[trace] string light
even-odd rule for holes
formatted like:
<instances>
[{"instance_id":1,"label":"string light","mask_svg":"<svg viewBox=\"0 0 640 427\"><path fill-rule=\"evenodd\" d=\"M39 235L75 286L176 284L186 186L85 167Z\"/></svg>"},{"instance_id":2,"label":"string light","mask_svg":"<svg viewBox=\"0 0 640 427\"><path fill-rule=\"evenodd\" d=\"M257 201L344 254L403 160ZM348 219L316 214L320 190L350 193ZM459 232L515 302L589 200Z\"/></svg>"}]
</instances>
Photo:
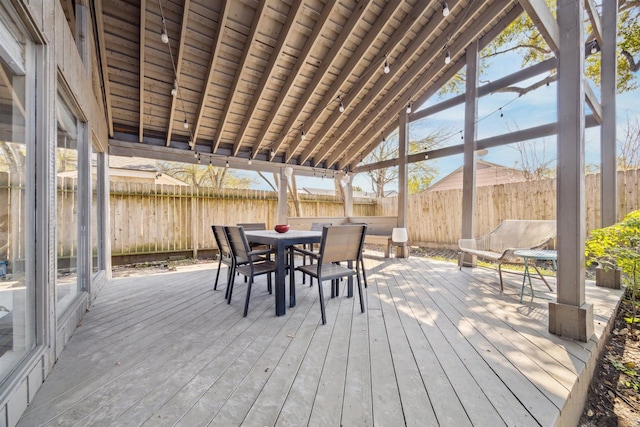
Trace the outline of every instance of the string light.
<instances>
[{"instance_id":1,"label":"string light","mask_svg":"<svg viewBox=\"0 0 640 427\"><path fill-rule=\"evenodd\" d=\"M345 111L345 108L340 96L338 96L339 106L339 112L342 113Z\"/></svg>"},{"instance_id":2,"label":"string light","mask_svg":"<svg viewBox=\"0 0 640 427\"><path fill-rule=\"evenodd\" d=\"M177 86L177 81L174 80L174 85L171 91L171 95L175 97L176 96L178 91Z\"/></svg>"},{"instance_id":3,"label":"string light","mask_svg":"<svg viewBox=\"0 0 640 427\"><path fill-rule=\"evenodd\" d=\"M411 114L412 110L412 104L410 101L407 106L406 111L407 114Z\"/></svg>"},{"instance_id":4,"label":"string light","mask_svg":"<svg viewBox=\"0 0 640 427\"><path fill-rule=\"evenodd\" d=\"M165 28L164 27L164 19L163 22L163 26L161 34L161 40L164 44L168 44L169 40L169 38Z\"/></svg>"},{"instance_id":5,"label":"string light","mask_svg":"<svg viewBox=\"0 0 640 427\"><path fill-rule=\"evenodd\" d=\"M450 11L448 6L446 2L443 2L442 5L442 13L444 17L447 17L449 15Z\"/></svg>"},{"instance_id":6,"label":"string light","mask_svg":"<svg viewBox=\"0 0 640 427\"><path fill-rule=\"evenodd\" d=\"M270 156L271 158L275 157L275 152L272 147L270 151Z\"/></svg>"},{"instance_id":7,"label":"string light","mask_svg":"<svg viewBox=\"0 0 640 427\"><path fill-rule=\"evenodd\" d=\"M229 167L229 162L228 157L225 164L226 169L227 168Z\"/></svg>"},{"instance_id":8,"label":"string light","mask_svg":"<svg viewBox=\"0 0 640 427\"><path fill-rule=\"evenodd\" d=\"M301 132L301 140L304 141L306 139L306 135L304 131L304 129L302 129Z\"/></svg>"},{"instance_id":9,"label":"string light","mask_svg":"<svg viewBox=\"0 0 640 427\"><path fill-rule=\"evenodd\" d=\"M387 55L385 55L384 67L383 69L385 74L389 74L390 72L390 67L387 59Z\"/></svg>"},{"instance_id":10,"label":"string light","mask_svg":"<svg viewBox=\"0 0 640 427\"><path fill-rule=\"evenodd\" d=\"M252 165L252 160L253 159L249 158L247 163L248 165Z\"/></svg>"},{"instance_id":11,"label":"string light","mask_svg":"<svg viewBox=\"0 0 640 427\"><path fill-rule=\"evenodd\" d=\"M451 58L449 50L447 50L445 56L445 61L444 59L445 64L449 64L451 62Z\"/></svg>"},{"instance_id":12,"label":"string light","mask_svg":"<svg viewBox=\"0 0 640 427\"><path fill-rule=\"evenodd\" d=\"M183 127L186 129L190 128L189 127L189 124L186 118L185 119L183 123Z\"/></svg>"},{"instance_id":13,"label":"string light","mask_svg":"<svg viewBox=\"0 0 640 427\"><path fill-rule=\"evenodd\" d=\"M500 117L504 117L504 114L502 110L502 107L499 108L500 112Z\"/></svg>"}]
</instances>

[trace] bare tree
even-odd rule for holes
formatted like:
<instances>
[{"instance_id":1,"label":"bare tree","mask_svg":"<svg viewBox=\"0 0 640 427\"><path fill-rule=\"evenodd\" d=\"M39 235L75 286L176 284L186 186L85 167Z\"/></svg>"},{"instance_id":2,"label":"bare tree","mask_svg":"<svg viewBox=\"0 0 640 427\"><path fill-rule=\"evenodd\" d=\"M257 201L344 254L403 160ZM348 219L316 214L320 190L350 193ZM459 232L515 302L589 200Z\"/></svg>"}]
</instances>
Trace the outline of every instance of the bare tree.
<instances>
[{"instance_id":1,"label":"bare tree","mask_svg":"<svg viewBox=\"0 0 640 427\"><path fill-rule=\"evenodd\" d=\"M415 193L427 188L438 172L438 169L427 162L418 162L409 165L409 180L408 184L410 193ZM371 185L371 189L379 199L385 196L385 187L398 179L398 167L389 167L366 172L367 177ZM386 139L362 161L364 164L375 163L390 159L397 158L399 154L397 136L397 131ZM437 129L427 136L419 140L409 142L409 153L414 153L435 148L444 137L446 133L443 129Z\"/></svg>"},{"instance_id":2,"label":"bare tree","mask_svg":"<svg viewBox=\"0 0 640 427\"><path fill-rule=\"evenodd\" d=\"M524 178L529 181L538 180L556 177L556 168L553 166L557 159L547 153L545 140L540 141L523 141L515 143L511 147L520 153L520 159L513 167L521 171Z\"/></svg>"},{"instance_id":3,"label":"bare tree","mask_svg":"<svg viewBox=\"0 0 640 427\"><path fill-rule=\"evenodd\" d=\"M627 170L640 168L640 120L636 117L631 117L627 116L627 121L623 138L618 140L618 145L619 153L617 159L617 164L618 170Z\"/></svg>"}]
</instances>

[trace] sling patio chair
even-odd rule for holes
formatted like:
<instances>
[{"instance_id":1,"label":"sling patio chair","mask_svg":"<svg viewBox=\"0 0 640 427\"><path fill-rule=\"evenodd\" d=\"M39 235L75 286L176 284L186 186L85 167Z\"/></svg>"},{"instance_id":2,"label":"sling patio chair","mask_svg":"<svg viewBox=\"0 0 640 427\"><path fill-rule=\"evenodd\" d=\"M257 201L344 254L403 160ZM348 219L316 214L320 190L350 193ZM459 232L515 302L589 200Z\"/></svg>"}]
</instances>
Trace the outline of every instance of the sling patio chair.
<instances>
[{"instance_id":1,"label":"sling patio chair","mask_svg":"<svg viewBox=\"0 0 640 427\"><path fill-rule=\"evenodd\" d=\"M227 280L227 286L225 294L225 298L228 299L229 297L230 282L233 280L233 276L235 272L235 267L234 258L231 251L224 227L220 225L211 225L215 240L219 250L219 257L220 257L214 286L214 290L217 290L218 281L222 264L228 265Z\"/></svg>"},{"instance_id":2,"label":"sling patio chair","mask_svg":"<svg viewBox=\"0 0 640 427\"><path fill-rule=\"evenodd\" d=\"M331 298L339 294L339 278L356 276L361 310L364 314L364 303L360 275L360 270L362 253L367 225L343 225L338 226L323 227L322 238L318 253L300 248L291 249L317 260L316 263L298 266L296 269L317 279L318 284L322 323L326 325L326 316L323 292L323 281L331 280ZM342 266L340 262L346 262L348 266ZM352 267L355 262L355 269Z\"/></svg>"},{"instance_id":3,"label":"sling patio chair","mask_svg":"<svg viewBox=\"0 0 640 427\"><path fill-rule=\"evenodd\" d=\"M248 278L246 297L243 316L247 316L252 285L254 281L255 276L267 274L268 288L269 293L272 293L272 275L276 270L276 263L264 257L274 253L274 249L251 250L242 226L225 226L225 231L234 260L235 271L243 275ZM232 279L229 284L228 299L228 303L231 302L233 287L234 287Z\"/></svg>"}]
</instances>

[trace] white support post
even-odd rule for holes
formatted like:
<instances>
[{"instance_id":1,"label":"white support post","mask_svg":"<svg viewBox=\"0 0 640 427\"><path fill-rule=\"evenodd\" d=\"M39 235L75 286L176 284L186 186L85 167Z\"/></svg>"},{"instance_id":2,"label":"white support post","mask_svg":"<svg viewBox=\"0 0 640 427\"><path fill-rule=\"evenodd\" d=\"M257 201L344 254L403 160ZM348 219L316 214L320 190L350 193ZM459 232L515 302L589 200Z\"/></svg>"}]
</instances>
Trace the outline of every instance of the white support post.
<instances>
[{"instance_id":1,"label":"white support post","mask_svg":"<svg viewBox=\"0 0 640 427\"><path fill-rule=\"evenodd\" d=\"M112 279L112 257L110 227L110 191L109 168L109 155L106 153L98 153L97 182L97 193L99 198L97 203L98 239L98 254L99 258L98 262L99 268L105 270L107 279Z\"/></svg>"},{"instance_id":2,"label":"white support post","mask_svg":"<svg viewBox=\"0 0 640 427\"><path fill-rule=\"evenodd\" d=\"M278 194L277 217L278 224L286 224L287 222L288 205L287 198L287 189L288 179L285 173L285 169L284 167L280 169L280 182Z\"/></svg>"},{"instance_id":3,"label":"white support post","mask_svg":"<svg viewBox=\"0 0 640 427\"><path fill-rule=\"evenodd\" d=\"M466 56L467 61L466 68L465 114L464 137L464 154L462 200L462 217L461 238L474 238L475 228L476 194L476 167L475 156L477 133L478 76L478 60L479 46L477 41L467 47ZM476 266L476 257L469 254L463 254L460 260L461 265L470 266Z\"/></svg>"},{"instance_id":4,"label":"white support post","mask_svg":"<svg viewBox=\"0 0 640 427\"><path fill-rule=\"evenodd\" d=\"M352 176L345 185L344 188L344 193L345 197L344 204L344 214L346 218L353 216L353 193Z\"/></svg>"},{"instance_id":5,"label":"white support post","mask_svg":"<svg viewBox=\"0 0 640 427\"><path fill-rule=\"evenodd\" d=\"M409 113L402 111L399 116L399 140L398 187L399 191L397 200L398 206L398 216L397 227L406 228L407 224L408 198L408 171L407 160L409 133L409 122L408 117ZM401 246L396 246L396 257L407 258L409 254L408 244Z\"/></svg>"},{"instance_id":6,"label":"white support post","mask_svg":"<svg viewBox=\"0 0 640 427\"><path fill-rule=\"evenodd\" d=\"M549 331L555 334L587 342L593 333L593 305L585 303L585 275L584 268L585 214L584 140L585 78L583 70L584 62L584 38L583 34L584 2L580 0L559 0L557 10L558 22L560 30L560 45L558 63L558 134L557 223L557 239L558 259L557 282L557 302L549 303Z\"/></svg>"},{"instance_id":7,"label":"white support post","mask_svg":"<svg viewBox=\"0 0 640 427\"><path fill-rule=\"evenodd\" d=\"M601 130L601 227L613 225L617 220L617 168L616 139L616 53L618 0L609 0L602 3L602 26L603 30L601 52L601 99L603 118Z\"/></svg>"}]
</instances>

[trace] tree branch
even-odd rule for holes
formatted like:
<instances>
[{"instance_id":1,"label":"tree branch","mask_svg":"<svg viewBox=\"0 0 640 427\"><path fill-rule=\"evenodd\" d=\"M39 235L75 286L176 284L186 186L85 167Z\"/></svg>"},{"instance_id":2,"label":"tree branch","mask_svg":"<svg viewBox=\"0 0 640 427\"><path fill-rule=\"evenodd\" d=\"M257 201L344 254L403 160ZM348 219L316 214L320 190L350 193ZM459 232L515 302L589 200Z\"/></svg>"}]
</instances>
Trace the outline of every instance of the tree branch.
<instances>
[{"instance_id":1,"label":"tree branch","mask_svg":"<svg viewBox=\"0 0 640 427\"><path fill-rule=\"evenodd\" d=\"M551 74L545 78L529 86L525 87L510 86L496 90L495 92L513 92L517 93L521 96L525 94L557 80L557 74Z\"/></svg>"},{"instance_id":2,"label":"tree branch","mask_svg":"<svg viewBox=\"0 0 640 427\"><path fill-rule=\"evenodd\" d=\"M630 70L633 72L637 72L640 68L640 62L636 63L634 58L633 58L632 54L625 50L622 50L621 53L626 59L629 64Z\"/></svg>"},{"instance_id":3,"label":"tree branch","mask_svg":"<svg viewBox=\"0 0 640 427\"><path fill-rule=\"evenodd\" d=\"M500 51L496 51L492 53L485 55L485 59L490 57L495 56L519 49L529 49L536 50L543 54L549 54L552 52L539 46L533 45L522 44Z\"/></svg>"}]
</instances>

